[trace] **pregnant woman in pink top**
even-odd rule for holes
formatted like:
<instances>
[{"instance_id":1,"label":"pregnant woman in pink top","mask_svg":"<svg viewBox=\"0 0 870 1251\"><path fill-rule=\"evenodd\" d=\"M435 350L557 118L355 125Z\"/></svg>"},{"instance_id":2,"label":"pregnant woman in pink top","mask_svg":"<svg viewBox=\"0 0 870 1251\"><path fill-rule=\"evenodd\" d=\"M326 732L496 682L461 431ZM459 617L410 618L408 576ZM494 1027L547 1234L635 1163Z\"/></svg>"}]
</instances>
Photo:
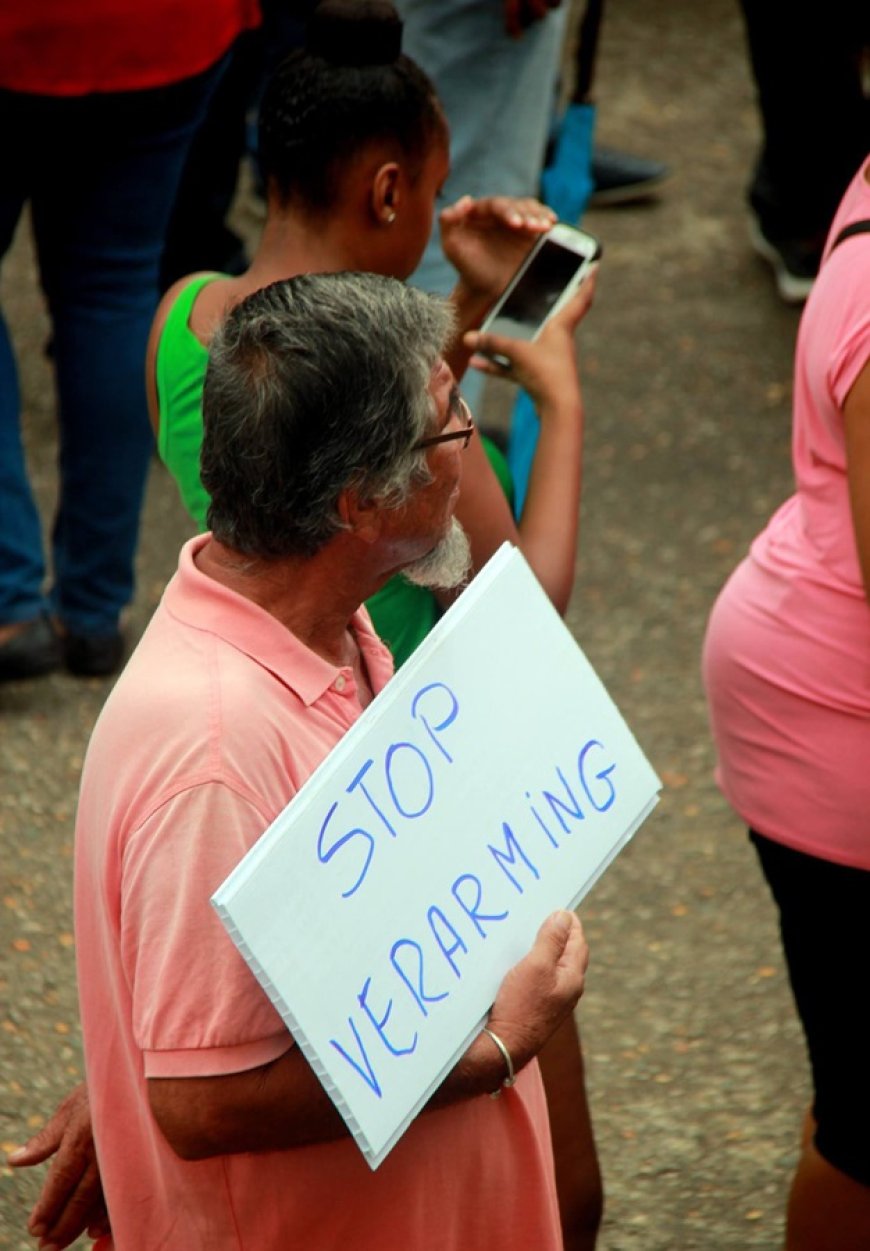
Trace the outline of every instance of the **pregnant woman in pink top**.
<instances>
[{"instance_id":1,"label":"pregnant woman in pink top","mask_svg":"<svg viewBox=\"0 0 870 1251\"><path fill-rule=\"evenodd\" d=\"M867 960L870 944L870 420L870 158L846 191L832 226L821 270L805 309L798 336L794 384L793 447L796 493L777 511L722 591L710 617L704 651L704 673L722 791L749 828L779 911L786 960L809 1051L815 1093L788 1207L787 1251L853 1251L870 1246L870 1036L867 1025Z\"/></svg>"}]
</instances>

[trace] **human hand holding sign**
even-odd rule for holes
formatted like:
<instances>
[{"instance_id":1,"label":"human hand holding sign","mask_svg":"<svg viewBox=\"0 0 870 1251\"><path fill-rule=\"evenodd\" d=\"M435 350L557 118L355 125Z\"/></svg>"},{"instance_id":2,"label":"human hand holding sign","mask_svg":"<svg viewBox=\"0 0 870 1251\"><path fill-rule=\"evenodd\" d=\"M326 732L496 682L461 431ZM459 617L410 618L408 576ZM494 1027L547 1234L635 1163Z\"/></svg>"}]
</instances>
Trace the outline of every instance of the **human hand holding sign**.
<instances>
[{"instance_id":1,"label":"human hand holding sign","mask_svg":"<svg viewBox=\"0 0 870 1251\"><path fill-rule=\"evenodd\" d=\"M583 991L589 955L581 924L573 913L562 910L551 915L540 928L531 951L505 974L486 1024L509 1051L514 1072L519 1072L538 1054L572 1012ZM44 1245L64 1247L85 1230L94 1238L109 1230L94 1150L86 1088L82 1084L68 1095L45 1128L9 1161L18 1166L36 1164L57 1153L27 1227ZM255 1071L218 1079L170 1083L179 1090L207 1088L247 1109L265 1099L270 1106L255 1106L251 1116L235 1117L237 1138L230 1134L225 1141L212 1140L192 1159L241 1150L272 1149L342 1136L348 1131L296 1047L270 1068L274 1074L286 1067L305 1069L307 1094L298 1088L291 1093L280 1077L269 1094ZM504 1058L488 1036L479 1034L428 1105L435 1108L500 1089L506 1075ZM306 1122L319 1106L328 1108L329 1120L314 1130Z\"/></svg>"},{"instance_id":2,"label":"human hand holding sign","mask_svg":"<svg viewBox=\"0 0 870 1251\"><path fill-rule=\"evenodd\" d=\"M513 1073L517 1074L538 1055L573 1011L583 991L589 954L581 923L573 912L561 910L550 915L541 926L529 953L507 972L499 987L485 1027L499 1038L510 1056ZM492 1039L483 1031L475 1039L427 1105L438 1108L486 1092L497 1093L508 1075L506 1062Z\"/></svg>"},{"instance_id":3,"label":"human hand holding sign","mask_svg":"<svg viewBox=\"0 0 870 1251\"><path fill-rule=\"evenodd\" d=\"M509 1050L514 1066L517 1071L538 1054L575 1007L583 991L589 958L589 952L580 921L573 912L562 910L551 915L539 929L534 945L528 955L509 971L502 982L486 1025L500 1037Z\"/></svg>"}]
</instances>

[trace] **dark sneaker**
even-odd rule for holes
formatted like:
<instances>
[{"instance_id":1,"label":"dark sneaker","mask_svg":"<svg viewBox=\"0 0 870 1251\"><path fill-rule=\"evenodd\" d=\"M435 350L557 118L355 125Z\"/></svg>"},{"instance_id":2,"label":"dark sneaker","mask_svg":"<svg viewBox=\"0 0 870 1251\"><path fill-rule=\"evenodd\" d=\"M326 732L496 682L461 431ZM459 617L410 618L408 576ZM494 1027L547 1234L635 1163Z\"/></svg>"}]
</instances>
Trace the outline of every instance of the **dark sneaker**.
<instances>
[{"instance_id":1,"label":"dark sneaker","mask_svg":"<svg viewBox=\"0 0 870 1251\"><path fill-rule=\"evenodd\" d=\"M590 207L603 207L640 201L651 197L670 176L670 169L664 163L639 157L610 148L595 146L591 161L591 174L594 189L589 200Z\"/></svg>"},{"instance_id":2,"label":"dark sneaker","mask_svg":"<svg viewBox=\"0 0 870 1251\"><path fill-rule=\"evenodd\" d=\"M27 679L45 674L59 667L62 659L61 643L48 617L44 615L26 623L14 634L0 645L0 682Z\"/></svg>"},{"instance_id":3,"label":"dark sneaker","mask_svg":"<svg viewBox=\"0 0 870 1251\"><path fill-rule=\"evenodd\" d=\"M818 271L821 258L821 251L816 243L798 239L773 240L764 233L758 219L752 216L749 227L751 243L756 253L771 265L780 297L788 304L801 304L807 299Z\"/></svg>"},{"instance_id":4,"label":"dark sneaker","mask_svg":"<svg viewBox=\"0 0 870 1251\"><path fill-rule=\"evenodd\" d=\"M66 634L63 639L63 650L66 667L73 675L87 677L99 677L111 675L119 669L123 661L125 648L123 635L118 630L106 635L80 635L72 633Z\"/></svg>"}]
</instances>

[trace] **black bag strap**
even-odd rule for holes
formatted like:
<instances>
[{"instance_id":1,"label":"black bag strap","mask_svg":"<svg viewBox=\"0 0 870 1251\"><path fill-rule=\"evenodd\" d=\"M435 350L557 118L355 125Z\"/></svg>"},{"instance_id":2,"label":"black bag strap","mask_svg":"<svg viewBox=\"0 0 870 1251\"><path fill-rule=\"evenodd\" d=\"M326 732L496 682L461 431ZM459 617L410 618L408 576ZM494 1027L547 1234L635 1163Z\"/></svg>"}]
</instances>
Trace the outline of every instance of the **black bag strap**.
<instances>
[{"instance_id":1,"label":"black bag strap","mask_svg":"<svg viewBox=\"0 0 870 1251\"><path fill-rule=\"evenodd\" d=\"M857 234L870 232L870 220L859 220L848 225L841 230L831 246L831 252L847 239Z\"/></svg>"}]
</instances>

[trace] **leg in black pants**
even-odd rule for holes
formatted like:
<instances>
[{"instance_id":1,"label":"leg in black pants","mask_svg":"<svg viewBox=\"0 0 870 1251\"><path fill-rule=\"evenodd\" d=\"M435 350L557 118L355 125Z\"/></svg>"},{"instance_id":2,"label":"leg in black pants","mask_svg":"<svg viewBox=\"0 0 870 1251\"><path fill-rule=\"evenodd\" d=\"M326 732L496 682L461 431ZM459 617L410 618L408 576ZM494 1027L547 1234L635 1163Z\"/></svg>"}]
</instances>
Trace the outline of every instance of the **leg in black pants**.
<instances>
[{"instance_id":1,"label":"leg in black pants","mask_svg":"<svg viewBox=\"0 0 870 1251\"><path fill-rule=\"evenodd\" d=\"M843 192L870 149L870 105L862 87L862 59L870 38L870 9L852 0L741 0L764 137L748 196L762 236L789 259L787 248L795 253L795 267L803 260L810 280L817 269L825 236Z\"/></svg>"}]
</instances>

